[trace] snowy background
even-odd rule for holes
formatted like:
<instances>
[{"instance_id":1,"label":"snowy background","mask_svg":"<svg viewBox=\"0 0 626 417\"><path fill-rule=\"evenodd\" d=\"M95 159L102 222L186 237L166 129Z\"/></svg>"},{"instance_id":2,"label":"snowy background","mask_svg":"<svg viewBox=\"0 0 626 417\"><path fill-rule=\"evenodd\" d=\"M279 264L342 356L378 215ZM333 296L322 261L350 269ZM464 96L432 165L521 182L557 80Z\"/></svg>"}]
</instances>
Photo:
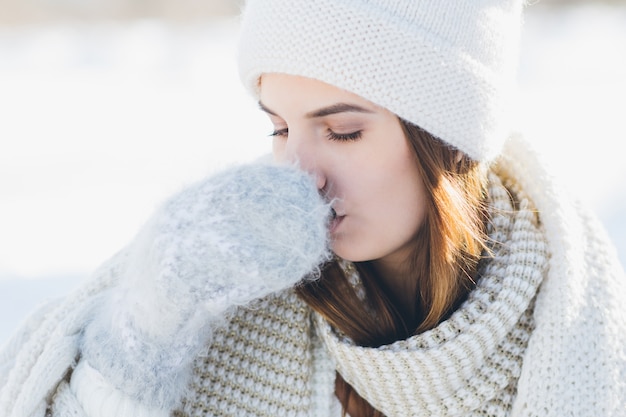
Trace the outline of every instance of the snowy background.
<instances>
[{"instance_id":1,"label":"snowy background","mask_svg":"<svg viewBox=\"0 0 626 417\"><path fill-rule=\"evenodd\" d=\"M270 150L270 125L238 82L235 60L236 21L233 16L189 22L139 19L10 25L0 26L0 345L40 301L67 293L103 261L129 241L158 203L171 193L221 167L253 158ZM527 10L519 79L520 91L519 124L567 180L568 185L596 211L616 243L622 261L626 263L626 166L623 147L626 134L626 4L615 1L613 5L576 3L569 6L534 5Z\"/></svg>"}]
</instances>

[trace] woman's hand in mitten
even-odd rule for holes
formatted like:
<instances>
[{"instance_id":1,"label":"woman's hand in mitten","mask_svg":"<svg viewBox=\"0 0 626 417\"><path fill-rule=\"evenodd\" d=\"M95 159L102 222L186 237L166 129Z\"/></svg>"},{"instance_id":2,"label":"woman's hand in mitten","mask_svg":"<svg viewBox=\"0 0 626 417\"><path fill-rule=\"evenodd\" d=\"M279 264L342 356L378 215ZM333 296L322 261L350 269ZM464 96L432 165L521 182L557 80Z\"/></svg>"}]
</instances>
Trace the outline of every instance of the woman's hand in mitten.
<instances>
[{"instance_id":1,"label":"woman's hand in mitten","mask_svg":"<svg viewBox=\"0 0 626 417\"><path fill-rule=\"evenodd\" d=\"M259 164L249 164L223 171L194 186L188 188L166 202L140 232L128 249L127 262L120 272L120 285L105 295L92 323L87 326L83 340L83 359L96 369L116 388L139 401L165 408L173 407L185 390L191 362L209 339L212 331L230 307L243 304L290 286L308 276L314 276L321 264L329 258L327 223L331 207L320 197L313 178L294 167Z\"/></svg>"}]
</instances>

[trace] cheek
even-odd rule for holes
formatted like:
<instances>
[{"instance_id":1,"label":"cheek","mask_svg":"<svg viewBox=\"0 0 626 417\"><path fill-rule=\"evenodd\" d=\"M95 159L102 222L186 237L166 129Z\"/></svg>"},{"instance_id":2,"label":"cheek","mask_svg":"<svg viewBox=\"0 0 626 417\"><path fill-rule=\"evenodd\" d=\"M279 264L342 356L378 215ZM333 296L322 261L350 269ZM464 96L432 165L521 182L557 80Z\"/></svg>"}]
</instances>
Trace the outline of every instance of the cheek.
<instances>
[{"instance_id":1,"label":"cheek","mask_svg":"<svg viewBox=\"0 0 626 417\"><path fill-rule=\"evenodd\" d=\"M424 216L426 209L426 197L423 186L415 171L409 170L409 171L397 172L396 175L390 176L389 181L385 184L381 184L380 197L377 204L378 210L377 214L382 228L388 231L390 235L395 235L399 236L399 240L403 240L408 236L412 237L417 233L423 222Z\"/></svg>"},{"instance_id":2,"label":"cheek","mask_svg":"<svg viewBox=\"0 0 626 417\"><path fill-rule=\"evenodd\" d=\"M422 213L425 208L426 195L417 165L413 155L409 149L398 145L399 150L385 160L387 162L378 166L376 170L372 172L370 180L374 185L376 183L377 193L372 197L378 199L378 206L406 220L417 212ZM388 219L392 221L395 219Z\"/></svg>"},{"instance_id":3,"label":"cheek","mask_svg":"<svg viewBox=\"0 0 626 417\"><path fill-rule=\"evenodd\" d=\"M388 231L390 236L395 235L400 243L415 236L421 227L424 219L428 200L426 191L412 151L399 143L396 149L401 150L394 157L389 159L390 163L382 168L387 174L385 181L380 183L378 207L382 209L384 213L379 212L381 223Z\"/></svg>"},{"instance_id":4,"label":"cheek","mask_svg":"<svg viewBox=\"0 0 626 417\"><path fill-rule=\"evenodd\" d=\"M411 245L425 218L426 206L426 195L416 168L411 165L397 164L401 161L396 160L396 165L392 164L370 168L365 174L343 178L350 181L345 200L351 203L351 210L342 231L344 232L335 243L333 248L339 256L358 261L379 259Z\"/></svg>"}]
</instances>

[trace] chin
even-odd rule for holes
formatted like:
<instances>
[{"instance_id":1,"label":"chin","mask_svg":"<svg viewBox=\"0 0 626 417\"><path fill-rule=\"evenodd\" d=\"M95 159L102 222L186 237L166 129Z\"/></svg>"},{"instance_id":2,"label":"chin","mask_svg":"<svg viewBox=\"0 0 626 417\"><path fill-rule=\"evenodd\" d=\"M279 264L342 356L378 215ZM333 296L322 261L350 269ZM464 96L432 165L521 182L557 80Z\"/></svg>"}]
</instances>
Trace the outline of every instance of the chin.
<instances>
[{"instance_id":1,"label":"chin","mask_svg":"<svg viewBox=\"0 0 626 417\"><path fill-rule=\"evenodd\" d=\"M369 261L375 258L372 256L368 256L368 252L359 249L357 245L349 245L348 242L344 242L335 240L332 244L332 250L335 255L344 260L352 262L360 262Z\"/></svg>"}]
</instances>

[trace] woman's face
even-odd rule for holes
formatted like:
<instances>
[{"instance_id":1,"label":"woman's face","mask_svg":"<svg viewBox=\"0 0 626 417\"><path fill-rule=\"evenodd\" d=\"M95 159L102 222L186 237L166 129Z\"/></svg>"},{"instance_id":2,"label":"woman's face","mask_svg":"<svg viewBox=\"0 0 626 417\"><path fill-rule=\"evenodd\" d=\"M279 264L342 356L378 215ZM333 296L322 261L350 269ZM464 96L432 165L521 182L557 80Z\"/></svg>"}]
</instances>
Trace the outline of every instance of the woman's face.
<instances>
[{"instance_id":1,"label":"woman's face","mask_svg":"<svg viewBox=\"0 0 626 417\"><path fill-rule=\"evenodd\" d=\"M425 190L418 173L416 162L397 117L392 113L354 94L313 79L289 75L272 73L263 75L261 81L260 107L268 114L274 127L273 138L273 155L278 162L298 162L301 167L315 176L318 188L332 201L336 216L330 227L333 251L339 256L350 261L376 260L391 268L404 265L412 251L412 243L423 221L425 209Z\"/></svg>"}]
</instances>

